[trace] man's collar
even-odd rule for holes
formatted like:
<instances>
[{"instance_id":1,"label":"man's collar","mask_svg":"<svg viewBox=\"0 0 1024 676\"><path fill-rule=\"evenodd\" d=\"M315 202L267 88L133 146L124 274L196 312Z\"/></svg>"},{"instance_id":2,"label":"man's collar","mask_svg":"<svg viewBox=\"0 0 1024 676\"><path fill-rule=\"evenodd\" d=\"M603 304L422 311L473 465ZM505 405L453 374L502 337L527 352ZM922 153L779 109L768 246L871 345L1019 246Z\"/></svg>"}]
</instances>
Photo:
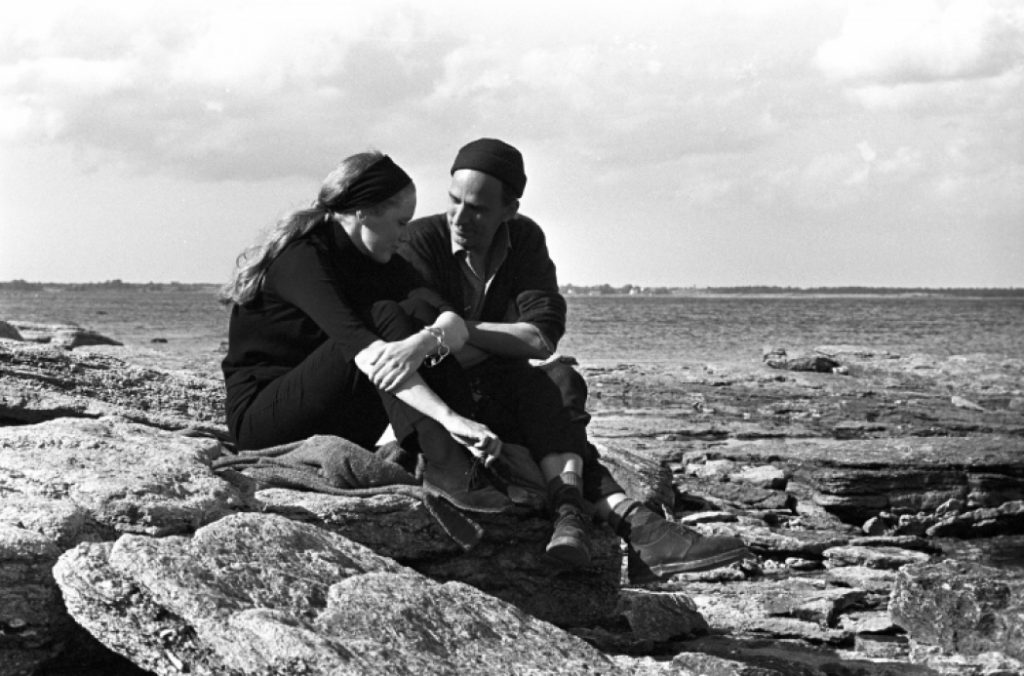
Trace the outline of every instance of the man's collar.
<instances>
[{"instance_id":1,"label":"man's collar","mask_svg":"<svg viewBox=\"0 0 1024 676\"><path fill-rule=\"evenodd\" d=\"M512 246L508 223L507 221L503 221L499 226L490 245L488 252L495 250L496 243L503 243L506 250L510 250ZM452 254L456 256L462 255L466 250L455 242L451 237L449 232L449 240L451 247Z\"/></svg>"}]
</instances>

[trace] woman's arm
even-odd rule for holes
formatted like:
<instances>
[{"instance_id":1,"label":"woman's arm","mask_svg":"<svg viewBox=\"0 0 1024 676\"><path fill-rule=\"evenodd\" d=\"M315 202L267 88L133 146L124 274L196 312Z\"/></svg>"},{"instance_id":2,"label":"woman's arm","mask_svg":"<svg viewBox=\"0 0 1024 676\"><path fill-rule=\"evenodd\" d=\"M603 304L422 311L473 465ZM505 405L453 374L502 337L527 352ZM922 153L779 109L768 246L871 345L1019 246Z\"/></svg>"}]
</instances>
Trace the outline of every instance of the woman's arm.
<instances>
[{"instance_id":1,"label":"woman's arm","mask_svg":"<svg viewBox=\"0 0 1024 676\"><path fill-rule=\"evenodd\" d=\"M362 357L366 368L361 367L377 388L390 392L418 369L425 359L430 356L443 358L453 351L457 351L465 345L468 332L464 321L454 312L447 311L441 313L429 329L437 329L432 332L426 328L402 340L389 342L377 341L365 349L370 351Z\"/></svg>"},{"instance_id":2,"label":"woman's arm","mask_svg":"<svg viewBox=\"0 0 1024 676\"><path fill-rule=\"evenodd\" d=\"M470 451L479 456L488 455L496 455L500 452L501 444L497 436L486 426L458 414L439 397L423 380L418 372L414 371L392 387L388 391L413 408L441 424L452 436L458 442L468 447ZM377 355L389 344L379 340L360 352L356 359L356 365L370 377Z\"/></svg>"}]
</instances>

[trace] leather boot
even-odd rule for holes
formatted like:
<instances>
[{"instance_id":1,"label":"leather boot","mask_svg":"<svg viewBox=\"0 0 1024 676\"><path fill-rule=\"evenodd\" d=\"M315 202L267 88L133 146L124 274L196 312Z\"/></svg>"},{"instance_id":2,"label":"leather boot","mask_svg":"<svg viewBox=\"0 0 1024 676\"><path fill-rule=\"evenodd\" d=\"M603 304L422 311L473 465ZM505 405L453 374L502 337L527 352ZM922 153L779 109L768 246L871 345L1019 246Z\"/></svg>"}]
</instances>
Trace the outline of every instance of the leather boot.
<instances>
[{"instance_id":1,"label":"leather boot","mask_svg":"<svg viewBox=\"0 0 1024 676\"><path fill-rule=\"evenodd\" d=\"M424 449L425 467L423 474L423 486L428 493L439 496L461 510L480 513L502 513L512 508L513 504L507 496L492 485L482 464L475 462L468 450L452 440L451 444L443 449L433 449L429 452Z\"/></svg>"},{"instance_id":2,"label":"leather boot","mask_svg":"<svg viewBox=\"0 0 1024 676\"><path fill-rule=\"evenodd\" d=\"M667 578L674 574L708 570L728 565L750 557L751 553L739 538L723 536L705 536L694 530L676 522L672 522L635 501L616 506L615 513L618 519L613 519L616 532L628 542L628 570L630 581L634 583L651 582Z\"/></svg>"},{"instance_id":3,"label":"leather boot","mask_svg":"<svg viewBox=\"0 0 1024 676\"><path fill-rule=\"evenodd\" d=\"M548 483L549 498L555 515L553 533L546 547L546 554L569 568L580 568L588 566L591 561L591 544L589 532L589 519L581 491L582 480L580 476L566 471Z\"/></svg>"}]
</instances>

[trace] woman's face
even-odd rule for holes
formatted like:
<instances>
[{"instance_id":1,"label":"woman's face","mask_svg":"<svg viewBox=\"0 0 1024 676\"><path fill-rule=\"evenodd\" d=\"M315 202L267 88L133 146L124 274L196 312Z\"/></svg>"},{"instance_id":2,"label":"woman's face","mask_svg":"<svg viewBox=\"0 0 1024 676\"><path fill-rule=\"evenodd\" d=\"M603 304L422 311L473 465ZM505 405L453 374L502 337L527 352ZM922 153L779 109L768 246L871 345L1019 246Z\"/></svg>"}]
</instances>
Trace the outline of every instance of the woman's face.
<instances>
[{"instance_id":1,"label":"woman's face","mask_svg":"<svg viewBox=\"0 0 1024 676\"><path fill-rule=\"evenodd\" d=\"M358 248L366 255L378 263L387 263L396 252L403 237L405 228L414 215L416 204L416 194L414 189L406 190L401 201L392 207L380 213L361 212L361 225L357 237L353 238Z\"/></svg>"}]
</instances>

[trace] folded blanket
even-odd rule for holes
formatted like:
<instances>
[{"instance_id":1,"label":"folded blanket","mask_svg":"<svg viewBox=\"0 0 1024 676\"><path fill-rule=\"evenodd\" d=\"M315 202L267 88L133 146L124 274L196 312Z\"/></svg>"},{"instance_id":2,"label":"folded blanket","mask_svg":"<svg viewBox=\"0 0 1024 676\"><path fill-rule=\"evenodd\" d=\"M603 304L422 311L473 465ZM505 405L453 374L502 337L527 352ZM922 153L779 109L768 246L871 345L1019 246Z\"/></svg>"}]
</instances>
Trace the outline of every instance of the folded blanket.
<instances>
[{"instance_id":1,"label":"folded blanket","mask_svg":"<svg viewBox=\"0 0 1024 676\"><path fill-rule=\"evenodd\" d=\"M402 494L422 500L428 511L448 535L466 550L476 545L482 537L482 529L478 524L443 500L427 494L413 475L397 464L341 437L326 435L317 435L304 440L254 451L243 451L214 460L212 469L226 477L232 472L240 472L257 483L260 488L278 487L341 495L365 497L380 494ZM525 448L506 443L491 470L496 484L506 491L513 503L537 509L544 505L545 483L539 469Z\"/></svg>"}]
</instances>

